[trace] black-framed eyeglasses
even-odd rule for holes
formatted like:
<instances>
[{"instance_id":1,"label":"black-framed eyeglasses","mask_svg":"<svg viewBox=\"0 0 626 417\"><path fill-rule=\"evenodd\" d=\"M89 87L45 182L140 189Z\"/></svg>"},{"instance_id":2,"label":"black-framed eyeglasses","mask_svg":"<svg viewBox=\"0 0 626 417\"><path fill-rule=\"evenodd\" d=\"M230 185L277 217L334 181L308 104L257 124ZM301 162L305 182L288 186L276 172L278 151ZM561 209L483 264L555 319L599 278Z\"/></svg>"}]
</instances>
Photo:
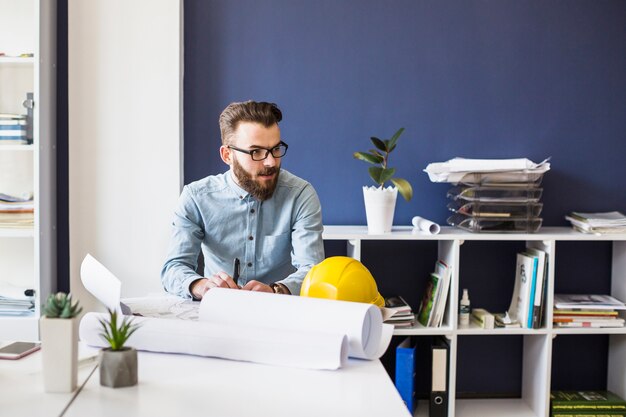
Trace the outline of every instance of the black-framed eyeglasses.
<instances>
[{"instance_id":1,"label":"black-framed eyeglasses","mask_svg":"<svg viewBox=\"0 0 626 417\"><path fill-rule=\"evenodd\" d=\"M255 161L261 161L266 159L269 155L271 153L274 158L279 158L283 157L286 153L288 148L287 144L281 141L278 145L270 149L266 148L258 148L250 150L245 150L234 146L228 145L228 148L244 153L248 154Z\"/></svg>"}]
</instances>

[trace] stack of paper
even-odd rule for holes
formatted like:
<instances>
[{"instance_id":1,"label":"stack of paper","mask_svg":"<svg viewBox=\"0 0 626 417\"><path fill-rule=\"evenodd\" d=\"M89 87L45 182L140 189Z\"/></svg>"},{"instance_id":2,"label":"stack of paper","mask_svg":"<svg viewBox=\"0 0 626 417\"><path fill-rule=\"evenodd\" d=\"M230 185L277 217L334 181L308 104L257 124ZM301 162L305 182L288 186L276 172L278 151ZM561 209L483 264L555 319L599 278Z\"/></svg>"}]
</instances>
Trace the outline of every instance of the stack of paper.
<instances>
[{"instance_id":1,"label":"stack of paper","mask_svg":"<svg viewBox=\"0 0 626 417\"><path fill-rule=\"evenodd\" d=\"M415 323L415 316L410 305L400 296L393 296L385 299L385 307L383 310L383 316L384 322L393 325L398 328L405 327L412 327Z\"/></svg>"},{"instance_id":2,"label":"stack of paper","mask_svg":"<svg viewBox=\"0 0 626 417\"><path fill-rule=\"evenodd\" d=\"M534 178L542 175L550 169L549 158L537 164L526 158L508 159L475 159L455 158L448 161L429 164L424 171L428 174L431 182L442 182L455 183L467 182L476 183L475 174L479 174L482 179L481 183L487 182L508 183L528 182L530 177ZM465 181L470 177L471 181Z\"/></svg>"},{"instance_id":3,"label":"stack of paper","mask_svg":"<svg viewBox=\"0 0 626 417\"><path fill-rule=\"evenodd\" d=\"M626 310L626 305L612 296L606 295L574 294L555 294L554 299L554 307L553 322L556 327L596 327L600 328L617 327L624 327L625 320L619 317L618 311Z\"/></svg>"},{"instance_id":4,"label":"stack of paper","mask_svg":"<svg viewBox=\"0 0 626 417\"><path fill-rule=\"evenodd\" d=\"M0 227L5 228L25 228L32 227L34 223L34 202L32 196L27 196L26 198L18 197L0 193Z\"/></svg>"},{"instance_id":5,"label":"stack of paper","mask_svg":"<svg viewBox=\"0 0 626 417\"><path fill-rule=\"evenodd\" d=\"M7 284L0 284L0 315L9 316L20 316L33 314L34 309L34 291L31 289L24 288Z\"/></svg>"},{"instance_id":6,"label":"stack of paper","mask_svg":"<svg viewBox=\"0 0 626 417\"><path fill-rule=\"evenodd\" d=\"M621 212L615 211L610 212L588 213L577 212L573 212L565 218L570 221L575 230L585 233L626 233L626 217Z\"/></svg>"}]
</instances>

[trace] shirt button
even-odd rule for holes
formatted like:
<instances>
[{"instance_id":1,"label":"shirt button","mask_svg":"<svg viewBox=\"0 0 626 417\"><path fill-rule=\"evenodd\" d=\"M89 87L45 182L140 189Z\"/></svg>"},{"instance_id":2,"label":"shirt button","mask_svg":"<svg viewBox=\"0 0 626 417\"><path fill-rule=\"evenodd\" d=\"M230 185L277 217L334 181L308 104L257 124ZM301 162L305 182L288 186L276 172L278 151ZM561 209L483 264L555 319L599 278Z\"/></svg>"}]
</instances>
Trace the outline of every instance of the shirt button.
<instances>
[{"instance_id":1,"label":"shirt button","mask_svg":"<svg viewBox=\"0 0 626 417\"><path fill-rule=\"evenodd\" d=\"M247 264L248 267L252 267L252 263L250 262L248 263Z\"/></svg>"},{"instance_id":2,"label":"shirt button","mask_svg":"<svg viewBox=\"0 0 626 417\"><path fill-rule=\"evenodd\" d=\"M243 199L243 196L239 196L240 199Z\"/></svg>"},{"instance_id":3,"label":"shirt button","mask_svg":"<svg viewBox=\"0 0 626 417\"><path fill-rule=\"evenodd\" d=\"M255 209L251 209L250 211L251 213L255 213Z\"/></svg>"},{"instance_id":4,"label":"shirt button","mask_svg":"<svg viewBox=\"0 0 626 417\"><path fill-rule=\"evenodd\" d=\"M249 240L253 240L253 236L249 236L248 238Z\"/></svg>"}]
</instances>

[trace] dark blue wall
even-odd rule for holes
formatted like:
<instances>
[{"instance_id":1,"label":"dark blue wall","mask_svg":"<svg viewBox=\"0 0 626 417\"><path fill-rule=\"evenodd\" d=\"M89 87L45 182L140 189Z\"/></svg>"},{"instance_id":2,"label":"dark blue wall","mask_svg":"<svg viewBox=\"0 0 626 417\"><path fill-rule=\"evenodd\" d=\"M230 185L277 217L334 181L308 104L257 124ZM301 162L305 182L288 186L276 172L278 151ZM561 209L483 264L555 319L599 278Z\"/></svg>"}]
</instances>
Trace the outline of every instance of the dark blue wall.
<instances>
[{"instance_id":1,"label":"dark blue wall","mask_svg":"<svg viewBox=\"0 0 626 417\"><path fill-rule=\"evenodd\" d=\"M360 186L370 183L366 164L351 157L353 151L369 149L369 136L388 137L400 127L407 129L390 161L414 186L415 196L411 202L398 201L395 224L407 224L416 213L442 223L447 218L446 184L432 184L422 170L429 163L459 156L481 158L527 157L536 161L552 156L552 169L544 179L544 225L565 225L563 217L570 210L591 211L626 209L626 98L626 1L401 1L185 0L185 183L226 169L218 157L219 137L218 113L230 102L248 99L275 101L283 110L282 134L291 147L283 166L314 184L322 201L324 224L366 224Z\"/></svg>"},{"instance_id":2,"label":"dark blue wall","mask_svg":"<svg viewBox=\"0 0 626 417\"><path fill-rule=\"evenodd\" d=\"M352 159L353 151L370 149L369 136L390 137L400 126L407 129L390 161L414 186L415 196L411 202L398 201L395 224L406 224L417 214L445 224L448 184L433 184L422 171L429 162L444 161L454 157L491 158L527 157L538 162L551 155L552 169L544 179L544 225L566 225L564 215L571 211L626 210L626 1L548 1L285 0L185 0L185 83L184 87L185 183L226 170L219 157L218 115L229 102L249 99L275 101L283 111L282 134L290 149L283 166L314 184L322 201L324 224L365 224L361 186L370 184L366 163ZM459 337L457 389L458 396L516 396L521 392L522 337L465 337ZM403 294L415 309L438 254L435 242L369 242L363 244L363 262L372 272L383 295ZM519 242L468 242L462 247L460 285L469 288L473 306L502 311L508 307L512 291L516 251L522 250ZM560 261L555 263L555 291L609 291L611 247L580 243L557 245ZM564 371L567 359L579 356L579 338L567 337L554 345L552 389L606 389L606 337L585 340L597 354L574 370ZM344 244L327 243L327 256L341 253ZM393 358L382 361L393 370ZM428 389L419 389L418 396L428 395ZM480 361L489 357L491 366Z\"/></svg>"}]
</instances>

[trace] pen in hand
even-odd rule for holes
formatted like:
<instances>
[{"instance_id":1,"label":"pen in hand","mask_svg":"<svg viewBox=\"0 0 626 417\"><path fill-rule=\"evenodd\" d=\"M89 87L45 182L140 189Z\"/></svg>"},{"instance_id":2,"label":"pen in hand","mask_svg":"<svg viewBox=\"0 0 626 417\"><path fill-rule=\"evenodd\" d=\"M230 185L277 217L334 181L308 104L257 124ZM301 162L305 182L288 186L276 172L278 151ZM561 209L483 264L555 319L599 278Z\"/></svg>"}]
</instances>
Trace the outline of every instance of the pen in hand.
<instances>
[{"instance_id":1,"label":"pen in hand","mask_svg":"<svg viewBox=\"0 0 626 417\"><path fill-rule=\"evenodd\" d=\"M239 287L238 281L240 272L240 262L239 258L235 258L234 260L233 271L233 277L232 277L235 284Z\"/></svg>"}]
</instances>

